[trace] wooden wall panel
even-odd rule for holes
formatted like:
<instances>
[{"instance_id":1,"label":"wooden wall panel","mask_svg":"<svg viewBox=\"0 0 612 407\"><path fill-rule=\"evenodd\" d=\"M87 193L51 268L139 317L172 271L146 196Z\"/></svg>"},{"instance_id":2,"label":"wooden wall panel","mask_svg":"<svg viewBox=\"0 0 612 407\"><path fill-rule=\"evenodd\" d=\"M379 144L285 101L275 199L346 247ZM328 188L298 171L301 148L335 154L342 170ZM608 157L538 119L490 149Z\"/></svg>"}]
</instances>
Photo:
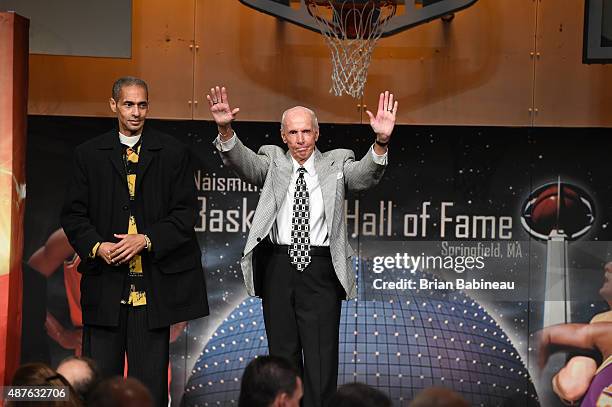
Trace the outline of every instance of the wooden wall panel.
<instances>
[{"instance_id":1,"label":"wooden wall panel","mask_svg":"<svg viewBox=\"0 0 612 407\"><path fill-rule=\"evenodd\" d=\"M216 84L225 84L230 92L232 104L241 107L240 120L279 121L283 110L296 105L303 105L313 108L322 122L350 123L359 121L358 103L350 97L336 98L329 93L331 82L331 62L329 52L322 37L318 34L258 12L241 4L238 0L197 0L196 10L196 43L200 46L196 57L195 92L199 101L198 106L194 111L194 119L210 119L207 104L203 103L207 89Z\"/></svg>"},{"instance_id":2,"label":"wooden wall panel","mask_svg":"<svg viewBox=\"0 0 612 407\"><path fill-rule=\"evenodd\" d=\"M532 122L528 108L532 105L533 60L530 54L534 48L536 3L531 0L504 1L480 0L476 5L459 13L450 24L438 20L380 41L374 53L366 87L365 103L372 107L380 90L392 88L402 103L398 123L528 125ZM361 116L357 106L361 102L346 96L338 98L329 94L331 69L329 51L321 36L248 9L236 2L198 0L196 23L196 41L200 46L200 52L196 59L195 90L202 92L213 83L225 83L230 88L236 104L242 108L242 120L277 120L282 109L295 104L304 104L314 108L323 122L360 122ZM200 105L193 117L209 119L205 106ZM211 41L210 37L219 31L224 33L220 39ZM221 15L210 16L209 8L217 10Z\"/></svg>"},{"instance_id":3,"label":"wooden wall panel","mask_svg":"<svg viewBox=\"0 0 612 407\"><path fill-rule=\"evenodd\" d=\"M320 35L243 6L238 0L182 0L170 4L161 0L134 0L133 54L132 59L89 58L31 55L29 112L33 114L99 116L110 115L107 103L111 82L120 75L131 74L144 77L151 84L152 118L210 119L204 96L210 85L221 84L228 86L233 104L242 108L240 120L278 121L282 110L299 103L314 108L322 122L356 123L361 121L360 101L345 96L338 98L329 94L331 69L329 51ZM380 41L373 55L364 102L374 108L378 92L387 88L394 91L401 102L398 123L467 125L550 126L612 126L611 67L599 65L588 66L581 63L583 16L583 2L572 0L479 0L474 6L458 13L450 24L437 20Z\"/></svg>"},{"instance_id":4,"label":"wooden wall panel","mask_svg":"<svg viewBox=\"0 0 612 407\"><path fill-rule=\"evenodd\" d=\"M536 65L535 88L535 107L537 111L534 122L536 126L586 126L584 127L612 126L612 65L582 65L582 52L584 9L584 2L573 0L539 1L538 21L537 50L539 54Z\"/></svg>"},{"instance_id":5,"label":"wooden wall panel","mask_svg":"<svg viewBox=\"0 0 612 407\"><path fill-rule=\"evenodd\" d=\"M182 0L171 2L160 0L133 0L133 12L132 57L129 59L30 55L30 78L29 113L47 115L102 116L112 115L107 104L113 81L120 76L129 75L140 76L150 85L151 117L191 119L192 115L190 100L193 86L193 50L188 46L193 45L194 15L194 0Z\"/></svg>"},{"instance_id":6,"label":"wooden wall panel","mask_svg":"<svg viewBox=\"0 0 612 407\"><path fill-rule=\"evenodd\" d=\"M381 90L392 89L401 102L398 123L457 125L496 125L519 126L529 125L531 118L528 110L532 103L533 63L531 55L534 45L536 6L534 0L479 0L474 6L457 13L449 24L438 19L399 34L380 40L370 68L365 102L371 108Z\"/></svg>"}]
</instances>

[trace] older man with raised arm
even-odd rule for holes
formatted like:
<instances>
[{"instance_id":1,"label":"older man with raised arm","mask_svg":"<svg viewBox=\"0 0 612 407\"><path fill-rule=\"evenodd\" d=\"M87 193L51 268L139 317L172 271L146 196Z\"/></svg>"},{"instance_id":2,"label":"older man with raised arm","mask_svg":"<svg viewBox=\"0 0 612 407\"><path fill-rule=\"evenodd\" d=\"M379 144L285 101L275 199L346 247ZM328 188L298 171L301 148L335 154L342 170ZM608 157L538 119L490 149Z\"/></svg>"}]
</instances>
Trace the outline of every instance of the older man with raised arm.
<instances>
[{"instance_id":1,"label":"older man with raised arm","mask_svg":"<svg viewBox=\"0 0 612 407\"><path fill-rule=\"evenodd\" d=\"M375 137L374 143L359 162L352 151L341 148L321 153L316 146L319 135L318 121L313 110L299 106L285 110L281 120L281 137L289 151L274 145L264 145L256 153L242 144L231 126L240 109L230 107L226 88L214 87L207 97L212 115L218 127L218 136L214 142L225 165L231 168L244 180L260 188L261 193L241 261L241 265L248 295L262 297L264 318L270 354L287 358L294 364L303 377L304 392L303 407L321 407L327 405L337 386L339 325L342 299L356 298L357 290L351 258L353 252L347 240L344 204L346 191L364 191L376 185L383 175L387 162L387 150L399 104L389 92L380 93L377 115L367 112Z\"/></svg>"}]
</instances>

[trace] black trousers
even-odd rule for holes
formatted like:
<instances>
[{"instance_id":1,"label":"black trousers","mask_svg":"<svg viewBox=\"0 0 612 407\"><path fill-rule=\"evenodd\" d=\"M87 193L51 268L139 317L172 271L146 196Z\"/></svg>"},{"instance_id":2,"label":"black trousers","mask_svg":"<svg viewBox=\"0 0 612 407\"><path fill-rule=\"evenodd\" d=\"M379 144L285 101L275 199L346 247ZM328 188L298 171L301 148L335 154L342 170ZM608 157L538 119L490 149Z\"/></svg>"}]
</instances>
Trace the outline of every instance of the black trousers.
<instances>
[{"instance_id":1,"label":"black trousers","mask_svg":"<svg viewBox=\"0 0 612 407\"><path fill-rule=\"evenodd\" d=\"M260 263L263 281L262 288L263 312L270 354L286 358L294 364L302 376L304 386L303 407L325 407L337 388L338 365L339 329L341 306L341 300L346 295L334 271L329 250L319 250L324 253L311 253L312 259L308 267L301 273L292 265L285 246L274 246L265 260Z\"/></svg>"},{"instance_id":2,"label":"black trousers","mask_svg":"<svg viewBox=\"0 0 612 407\"><path fill-rule=\"evenodd\" d=\"M156 406L164 407L168 406L168 374L169 352L169 327L152 330L148 329L147 318L147 306L134 307L123 304L120 308L119 326L115 327L108 327L85 325L83 329L83 355L92 358L97 364L103 378L115 376L123 376L125 359L127 353L128 375L141 381L151 392Z\"/></svg>"}]
</instances>

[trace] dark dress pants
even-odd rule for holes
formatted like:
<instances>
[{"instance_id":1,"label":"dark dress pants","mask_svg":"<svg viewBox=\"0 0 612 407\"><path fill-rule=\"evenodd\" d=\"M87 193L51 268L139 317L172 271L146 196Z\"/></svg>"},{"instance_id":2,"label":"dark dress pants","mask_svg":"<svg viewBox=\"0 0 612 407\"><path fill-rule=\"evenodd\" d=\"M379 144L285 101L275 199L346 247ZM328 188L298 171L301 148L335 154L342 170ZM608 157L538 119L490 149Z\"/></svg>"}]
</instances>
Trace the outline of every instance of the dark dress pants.
<instances>
[{"instance_id":1,"label":"dark dress pants","mask_svg":"<svg viewBox=\"0 0 612 407\"><path fill-rule=\"evenodd\" d=\"M263 312L270 354L283 357L292 362L301 374L304 386L304 395L302 401L303 407L325 407L337 388L338 364L339 330L341 307L341 299L345 296L344 291L335 274L328 248L317 247L318 251L311 253L312 259L308 267L300 273L291 263L285 246L273 246L263 261L259 262L262 281Z\"/></svg>"},{"instance_id":2,"label":"dark dress pants","mask_svg":"<svg viewBox=\"0 0 612 407\"><path fill-rule=\"evenodd\" d=\"M120 308L119 326L115 327L108 327L85 325L83 329L83 355L91 358L96 362L103 378L115 376L123 376L124 371L125 356L127 353L128 375L141 381L151 392L155 406L164 407L168 406L168 374L169 352L169 327L149 330L147 320L147 305L135 307L123 304Z\"/></svg>"}]
</instances>

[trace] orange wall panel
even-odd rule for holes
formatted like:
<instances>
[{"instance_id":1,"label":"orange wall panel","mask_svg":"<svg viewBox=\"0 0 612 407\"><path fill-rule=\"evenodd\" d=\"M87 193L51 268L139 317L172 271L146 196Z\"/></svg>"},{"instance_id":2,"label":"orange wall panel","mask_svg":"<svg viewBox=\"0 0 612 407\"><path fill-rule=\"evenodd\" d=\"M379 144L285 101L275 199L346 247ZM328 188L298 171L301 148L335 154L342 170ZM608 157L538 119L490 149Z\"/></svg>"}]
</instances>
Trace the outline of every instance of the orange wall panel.
<instances>
[{"instance_id":1,"label":"orange wall panel","mask_svg":"<svg viewBox=\"0 0 612 407\"><path fill-rule=\"evenodd\" d=\"M141 77L150 85L151 117L186 119L193 117L190 102L193 85L193 48L194 0L182 0L171 2L160 0L133 0L132 57L128 59L38 55L30 55L30 76L29 113L45 115L111 116L108 102L113 81L121 76L129 75Z\"/></svg>"},{"instance_id":2,"label":"orange wall panel","mask_svg":"<svg viewBox=\"0 0 612 407\"><path fill-rule=\"evenodd\" d=\"M346 96L338 98L329 93L331 82L331 61L329 51L321 35L248 8L237 1L219 0L197 0L196 27L196 42L199 46L195 67L195 93L200 102L205 100L205 91L215 84L226 85L230 93L231 103L241 108L239 120L268 121L280 121L281 114L285 109L297 105L303 105L314 109L322 122L348 123L359 121L358 101ZM194 119L210 119L207 103L199 103L194 112Z\"/></svg>"},{"instance_id":3,"label":"orange wall panel","mask_svg":"<svg viewBox=\"0 0 612 407\"><path fill-rule=\"evenodd\" d=\"M497 125L520 126L530 125L531 118L528 110L532 103L533 63L530 53L533 49L535 32L536 4L533 0L479 0L475 5L457 13L452 21L447 23L439 19L393 36L382 39L377 46L369 73L365 99L368 105L377 100L377 94L384 89L394 90L400 103L398 122L403 123L454 125Z\"/></svg>"},{"instance_id":4,"label":"orange wall panel","mask_svg":"<svg viewBox=\"0 0 612 407\"><path fill-rule=\"evenodd\" d=\"M155 0L134 0L132 59L90 58L31 55L30 94L29 112L33 114L99 116L110 115L107 103L112 81L119 76L129 74L143 77L151 84L152 117L211 120L204 96L211 85L222 84L228 87L233 105L241 107L240 120L278 121L283 109L299 104L314 108L322 122L358 123L365 117L359 107L363 102L348 96L338 97L330 95L331 69L330 53L322 36L247 7L236 0L182 0L172 3ZM583 2L564 0L557 2L534 0L479 0L474 6L457 13L450 24L437 20L381 40L373 54L363 103L374 108L379 91L389 89L395 92L401 104L398 120L399 124L492 125L523 126L537 125L590 126L612 126L611 68L600 65L588 66L581 63L582 46Z\"/></svg>"},{"instance_id":5,"label":"orange wall panel","mask_svg":"<svg viewBox=\"0 0 612 407\"><path fill-rule=\"evenodd\" d=\"M535 92L534 106L537 110L535 125L542 126L583 126L587 127L612 126L612 65L587 65L582 63L584 7L584 1L566 0L558 0L554 2L539 1L538 20L537 49L539 56L536 63Z\"/></svg>"}]
</instances>

